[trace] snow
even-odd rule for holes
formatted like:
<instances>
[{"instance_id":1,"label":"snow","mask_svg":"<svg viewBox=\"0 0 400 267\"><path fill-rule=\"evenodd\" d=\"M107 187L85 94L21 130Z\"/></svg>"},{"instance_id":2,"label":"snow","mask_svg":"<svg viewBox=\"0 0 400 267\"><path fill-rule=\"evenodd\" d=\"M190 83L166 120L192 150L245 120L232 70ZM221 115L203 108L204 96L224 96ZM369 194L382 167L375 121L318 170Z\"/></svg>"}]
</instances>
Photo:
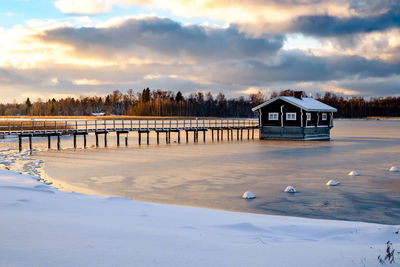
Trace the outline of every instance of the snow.
<instances>
[{"instance_id":1,"label":"snow","mask_svg":"<svg viewBox=\"0 0 400 267\"><path fill-rule=\"evenodd\" d=\"M350 174L347 175L352 176L359 176L359 174L355 171L354 170L348 173Z\"/></svg>"},{"instance_id":2,"label":"snow","mask_svg":"<svg viewBox=\"0 0 400 267\"><path fill-rule=\"evenodd\" d=\"M247 199L253 199L257 197L250 191L246 191L242 196L242 198Z\"/></svg>"},{"instance_id":3,"label":"snow","mask_svg":"<svg viewBox=\"0 0 400 267\"><path fill-rule=\"evenodd\" d=\"M386 240L391 240L395 248L399 246L398 226L372 224L357 222L336 221L241 213L166 205L143 203L121 198L109 198L62 192L40 182L30 176L8 171L0 171L0 208L2 216L0 223L0 234L2 238L0 245L1 265L6 266L251 266L292 266L293 262L298 266L375 266L377 255L384 255Z\"/></svg>"},{"instance_id":4,"label":"snow","mask_svg":"<svg viewBox=\"0 0 400 267\"><path fill-rule=\"evenodd\" d=\"M330 180L325 184L328 186L336 186L340 184L341 183L334 181L336 180Z\"/></svg>"},{"instance_id":5,"label":"snow","mask_svg":"<svg viewBox=\"0 0 400 267\"><path fill-rule=\"evenodd\" d=\"M109 198L63 192L40 182L30 176L3 170L0 174L0 208L1 212L0 233L2 240L0 244L1 266L292 266L294 261L299 266L377 266L377 256L384 255L386 243L389 239L395 248L399 247L399 235L395 233L399 226L340 221L322 220L242 213L145 203L114 197Z\"/></svg>"},{"instance_id":6,"label":"snow","mask_svg":"<svg viewBox=\"0 0 400 267\"><path fill-rule=\"evenodd\" d=\"M257 106L251 110L255 111L279 99L283 100L307 111L318 111L331 112L335 112L338 110L334 108L319 101L312 98L304 97L301 99L295 97L285 96L280 96L275 98Z\"/></svg>"},{"instance_id":7,"label":"snow","mask_svg":"<svg viewBox=\"0 0 400 267\"><path fill-rule=\"evenodd\" d=\"M296 193L297 192L295 188L292 186L287 186L284 191L284 192L289 193Z\"/></svg>"},{"instance_id":8,"label":"snow","mask_svg":"<svg viewBox=\"0 0 400 267\"><path fill-rule=\"evenodd\" d=\"M399 168L394 166L392 166L389 170L389 171L394 172L399 172Z\"/></svg>"}]
</instances>

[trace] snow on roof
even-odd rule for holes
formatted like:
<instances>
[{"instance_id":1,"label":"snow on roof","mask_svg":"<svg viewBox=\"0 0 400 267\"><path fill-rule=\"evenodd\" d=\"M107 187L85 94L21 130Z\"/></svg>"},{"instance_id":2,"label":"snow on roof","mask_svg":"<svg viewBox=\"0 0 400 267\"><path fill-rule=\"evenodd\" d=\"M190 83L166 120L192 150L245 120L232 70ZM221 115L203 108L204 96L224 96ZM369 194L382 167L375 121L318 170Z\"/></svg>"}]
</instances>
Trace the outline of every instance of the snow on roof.
<instances>
[{"instance_id":1,"label":"snow on roof","mask_svg":"<svg viewBox=\"0 0 400 267\"><path fill-rule=\"evenodd\" d=\"M303 109L307 111L317 111L332 112L336 112L337 110L338 109L332 107L312 98L304 97L301 99L293 97L287 96L279 96L255 107L251 110L255 111L274 102L279 99L280 99L291 104Z\"/></svg>"}]
</instances>

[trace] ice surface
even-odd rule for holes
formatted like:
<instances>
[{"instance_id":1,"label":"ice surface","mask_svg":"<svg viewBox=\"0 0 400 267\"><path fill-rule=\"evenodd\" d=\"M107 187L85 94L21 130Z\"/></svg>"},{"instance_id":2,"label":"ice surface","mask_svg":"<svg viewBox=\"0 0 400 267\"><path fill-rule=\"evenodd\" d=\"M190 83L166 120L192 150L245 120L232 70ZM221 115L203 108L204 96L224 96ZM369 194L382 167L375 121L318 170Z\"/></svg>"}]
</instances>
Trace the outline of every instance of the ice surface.
<instances>
[{"instance_id":1,"label":"ice surface","mask_svg":"<svg viewBox=\"0 0 400 267\"><path fill-rule=\"evenodd\" d=\"M116 144L115 136L109 135L109 148L103 148L82 150L66 149L59 151L42 152L32 158L43 159L45 163L42 168L56 187L64 190L108 196L118 196L141 201L220 209L233 211L333 219L361 221L394 224L400 221L398 209L400 202L398 195L400 187L396 173L389 173L388 166L398 166L400 155L400 121L349 120L335 121L331 142L306 142L259 140L247 140L247 131L243 133L245 141L237 141L234 133L234 140L228 141L224 132L224 141L211 141L211 133L207 132L207 141L193 144L192 134L189 138L189 144L164 144L156 145L155 134L150 136L150 145L138 147L135 133L130 134L129 147L111 147ZM337 179L352 170L358 170L362 175L362 179L346 179L346 186L333 190L324 184L330 179ZM301 194L282 194L283 189L288 185L301 186ZM241 195L248 189L256 193L257 198L252 201L243 201ZM62 144L63 148L73 146L72 138L63 137ZM94 138L91 134L88 138L88 146L94 142ZM43 139L43 150L47 150L47 139ZM177 135L172 133L171 140L177 140ZM36 140L35 147L41 144Z\"/></svg>"}]
</instances>

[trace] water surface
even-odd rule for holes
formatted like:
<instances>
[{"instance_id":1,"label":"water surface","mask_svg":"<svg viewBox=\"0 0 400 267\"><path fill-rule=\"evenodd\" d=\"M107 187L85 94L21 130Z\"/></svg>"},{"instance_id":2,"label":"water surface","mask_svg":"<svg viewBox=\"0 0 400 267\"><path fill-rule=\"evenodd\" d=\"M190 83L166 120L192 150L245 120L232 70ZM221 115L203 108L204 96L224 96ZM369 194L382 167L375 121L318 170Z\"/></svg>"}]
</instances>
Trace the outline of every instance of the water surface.
<instances>
[{"instance_id":1,"label":"water surface","mask_svg":"<svg viewBox=\"0 0 400 267\"><path fill-rule=\"evenodd\" d=\"M138 146L134 143L129 148L99 148L40 152L36 157L44 160L44 172L55 181L55 185L70 190L131 198L136 200L249 212L319 218L352 220L392 224L400 224L400 173L392 173L387 170L391 165L400 166L400 121L388 121L345 120L336 121L331 133L332 141L328 142L275 141L255 140L212 142L208 135L206 143ZM241 200L241 195L249 189L258 197L251 201ZM299 191L295 195L282 192L287 185L292 185ZM341 186L329 187L324 184L331 179L341 182ZM353 177L346 175L352 170L359 172L360 176ZM154 145L154 136L151 141Z\"/></svg>"}]
</instances>

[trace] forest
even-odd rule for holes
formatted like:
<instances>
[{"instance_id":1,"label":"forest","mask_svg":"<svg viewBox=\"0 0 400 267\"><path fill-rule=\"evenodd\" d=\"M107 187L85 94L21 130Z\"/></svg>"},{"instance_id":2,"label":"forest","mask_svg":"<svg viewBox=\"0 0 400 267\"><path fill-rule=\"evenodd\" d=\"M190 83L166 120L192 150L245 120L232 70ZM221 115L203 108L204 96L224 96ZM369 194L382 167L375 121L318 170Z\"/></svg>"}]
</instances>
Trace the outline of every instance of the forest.
<instances>
[{"instance_id":1,"label":"forest","mask_svg":"<svg viewBox=\"0 0 400 267\"><path fill-rule=\"evenodd\" d=\"M290 89L273 93L268 97L260 92L247 96L227 99L222 92L214 96L210 93L196 92L185 97L180 91L176 93L169 91L145 89L141 92L135 93L130 89L125 94L117 90L103 97L97 96L74 98L70 97L59 99L38 100L33 103L28 97L24 103L0 104L0 116L22 116L26 115L37 116L84 116L96 113L104 113L108 115L158 116L183 116L212 117L253 117L258 116L250 109L269 99L279 95L292 96L295 91ZM338 96L331 92L327 92L322 96L317 95L316 99L338 109L335 118L363 118L371 116L400 116L400 97L386 97L366 99L359 97L348 97Z\"/></svg>"}]
</instances>

